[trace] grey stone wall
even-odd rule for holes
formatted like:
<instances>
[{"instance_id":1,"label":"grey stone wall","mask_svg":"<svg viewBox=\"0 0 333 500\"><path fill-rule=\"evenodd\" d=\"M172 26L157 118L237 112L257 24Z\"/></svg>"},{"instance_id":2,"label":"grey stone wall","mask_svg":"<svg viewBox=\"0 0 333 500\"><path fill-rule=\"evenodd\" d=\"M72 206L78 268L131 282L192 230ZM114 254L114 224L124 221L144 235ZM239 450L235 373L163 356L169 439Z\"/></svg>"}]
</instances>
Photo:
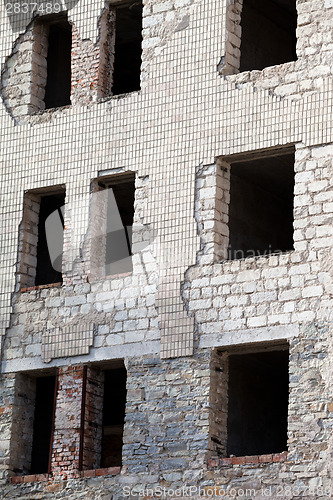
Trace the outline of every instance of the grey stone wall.
<instances>
[{"instance_id":1,"label":"grey stone wall","mask_svg":"<svg viewBox=\"0 0 333 500\"><path fill-rule=\"evenodd\" d=\"M148 472L160 475L166 481L181 480L183 474L178 471L184 471L193 467L199 469L202 465L208 449L209 429L209 389L210 383L209 352L203 352L193 358L182 358L171 361L163 361L157 358L127 359L128 376L127 383L127 391L126 421L124 433L123 462L130 474Z\"/></svg>"},{"instance_id":2,"label":"grey stone wall","mask_svg":"<svg viewBox=\"0 0 333 500\"><path fill-rule=\"evenodd\" d=\"M331 400L330 363L331 342L329 336L331 324L311 324L302 329L299 336L290 341L290 355L289 364L290 382L288 428L288 455L273 460L272 456L238 458L232 466L230 458L214 461L209 440L216 432L218 419L210 419L211 412L216 414L217 400L226 401L225 396L219 392L221 386L216 379L216 371L212 374L210 368L223 365L222 360L217 358L215 351L199 350L194 357L167 361L149 357L127 360L128 379L127 384L128 391L123 454L123 469L121 475L61 482L54 481L7 486L2 486L2 492L10 491L13 499L27 493L36 499L41 492L47 498L56 491L57 498L80 498L80 494L110 495L114 498L125 498L125 486L136 489L165 487L171 489L194 486L208 489L216 486L226 492L250 489L256 490L249 498L264 498L261 488L268 488L273 498L284 491L282 498L320 497L321 488L326 490L331 486L330 457L332 443L331 430L333 411ZM221 429L226 427L221 418ZM289 488L293 492L291 496L287 494Z\"/></svg>"}]
</instances>

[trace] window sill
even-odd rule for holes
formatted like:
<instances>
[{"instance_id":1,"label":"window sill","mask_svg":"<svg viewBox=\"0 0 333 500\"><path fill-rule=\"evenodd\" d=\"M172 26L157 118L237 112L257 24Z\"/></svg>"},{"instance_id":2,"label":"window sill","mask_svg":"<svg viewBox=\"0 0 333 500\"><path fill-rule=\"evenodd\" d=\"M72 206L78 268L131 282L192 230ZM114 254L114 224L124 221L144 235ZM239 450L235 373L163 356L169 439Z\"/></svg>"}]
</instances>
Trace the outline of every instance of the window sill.
<instances>
[{"instance_id":1,"label":"window sill","mask_svg":"<svg viewBox=\"0 0 333 500\"><path fill-rule=\"evenodd\" d=\"M43 285L39 285L30 287L24 287L20 289L20 292L28 292L36 290L46 289L50 288L61 287L62 285L61 281L56 283L47 284Z\"/></svg>"},{"instance_id":2,"label":"window sill","mask_svg":"<svg viewBox=\"0 0 333 500\"><path fill-rule=\"evenodd\" d=\"M98 98L97 101L98 104L108 102L112 100L120 100L129 97L133 95L140 95L142 90L143 89L138 89L130 92L112 95L101 97Z\"/></svg>"},{"instance_id":3,"label":"window sill","mask_svg":"<svg viewBox=\"0 0 333 500\"><path fill-rule=\"evenodd\" d=\"M121 466L117 466L119 467L112 467L96 469L88 470L81 471L80 475L85 478L98 477L108 475L119 475L121 471Z\"/></svg>"},{"instance_id":4,"label":"window sill","mask_svg":"<svg viewBox=\"0 0 333 500\"><path fill-rule=\"evenodd\" d=\"M298 58L296 59L283 62L266 66L261 69L254 69L256 68L240 71L240 70L230 73L224 73L224 69L220 74L228 81L236 84L238 83L242 84L243 83L254 82L260 78L270 78L274 75L276 75L276 70L279 69L282 73L284 77L288 73L295 69L295 65L299 60Z\"/></svg>"},{"instance_id":5,"label":"window sill","mask_svg":"<svg viewBox=\"0 0 333 500\"><path fill-rule=\"evenodd\" d=\"M264 254L256 255L250 255L238 258L230 259L225 259L220 263L231 262L255 262L259 260L263 260L264 261L270 258L271 257L276 257L278 258L283 256L290 255L295 251L294 247L293 249L277 252L273 252Z\"/></svg>"},{"instance_id":6,"label":"window sill","mask_svg":"<svg viewBox=\"0 0 333 500\"><path fill-rule=\"evenodd\" d=\"M84 478L88 478L99 477L109 475L119 475L121 471L121 467L120 466L116 467L112 467L88 470L78 472L78 477ZM34 474L36 475L15 476L11 477L10 480L11 484L27 483L34 482L44 482L53 480L56 478L50 474Z\"/></svg>"},{"instance_id":7,"label":"window sill","mask_svg":"<svg viewBox=\"0 0 333 500\"><path fill-rule=\"evenodd\" d=\"M281 453L269 454L237 457L221 458L212 458L208 459L208 468L229 467L234 465L253 464L268 464L286 461L287 457L287 452L283 452Z\"/></svg>"}]
</instances>

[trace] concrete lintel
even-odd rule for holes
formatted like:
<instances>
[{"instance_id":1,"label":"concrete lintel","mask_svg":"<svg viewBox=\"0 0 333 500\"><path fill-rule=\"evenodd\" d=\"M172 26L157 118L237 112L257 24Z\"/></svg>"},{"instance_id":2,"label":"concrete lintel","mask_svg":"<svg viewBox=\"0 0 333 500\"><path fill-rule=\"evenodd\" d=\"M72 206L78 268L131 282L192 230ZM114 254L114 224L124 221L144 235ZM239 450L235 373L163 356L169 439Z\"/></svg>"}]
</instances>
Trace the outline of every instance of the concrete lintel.
<instances>
[{"instance_id":1,"label":"concrete lintel","mask_svg":"<svg viewBox=\"0 0 333 500\"><path fill-rule=\"evenodd\" d=\"M28 371L44 369L55 367L104 361L119 359L123 359L129 357L135 357L160 353L160 341L149 341L151 342L125 344L104 348L91 348L89 355L77 356L72 357L55 359L48 363L43 363L40 357L22 358L15 359L2 362L1 373L7 373Z\"/></svg>"},{"instance_id":2,"label":"concrete lintel","mask_svg":"<svg viewBox=\"0 0 333 500\"><path fill-rule=\"evenodd\" d=\"M204 348L228 346L240 344L247 344L261 342L266 342L280 340L284 340L299 336L299 325L295 323L283 326L277 326L230 331L214 334L202 335L200 341L200 348Z\"/></svg>"}]
</instances>

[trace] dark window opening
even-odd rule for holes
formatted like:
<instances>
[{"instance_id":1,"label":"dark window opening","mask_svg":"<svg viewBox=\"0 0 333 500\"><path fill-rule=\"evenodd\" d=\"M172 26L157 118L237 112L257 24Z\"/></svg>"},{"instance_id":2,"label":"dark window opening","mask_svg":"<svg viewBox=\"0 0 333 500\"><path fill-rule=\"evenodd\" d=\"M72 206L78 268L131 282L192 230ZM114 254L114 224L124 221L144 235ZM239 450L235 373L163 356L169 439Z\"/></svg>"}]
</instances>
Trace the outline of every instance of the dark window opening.
<instances>
[{"instance_id":1,"label":"dark window opening","mask_svg":"<svg viewBox=\"0 0 333 500\"><path fill-rule=\"evenodd\" d=\"M244 0L241 18L242 38L240 50L241 50L240 71L261 70L266 67L281 64L287 62L296 60L296 38L297 16L296 4L295 0Z\"/></svg>"},{"instance_id":2,"label":"dark window opening","mask_svg":"<svg viewBox=\"0 0 333 500\"><path fill-rule=\"evenodd\" d=\"M65 201L65 193L63 193L41 196L38 229L37 256L37 260L35 286L62 282L62 275L61 271L63 242L63 230L64 226L63 213L63 208Z\"/></svg>"},{"instance_id":3,"label":"dark window opening","mask_svg":"<svg viewBox=\"0 0 333 500\"><path fill-rule=\"evenodd\" d=\"M126 6L120 6L115 8L115 38L113 78L112 93L114 95L140 90L140 80L142 32L142 2L140 1Z\"/></svg>"},{"instance_id":4,"label":"dark window opening","mask_svg":"<svg viewBox=\"0 0 333 500\"><path fill-rule=\"evenodd\" d=\"M293 221L294 177L294 153L289 153L276 156L258 158L231 164L229 219L229 260L285 252L293 250Z\"/></svg>"},{"instance_id":5,"label":"dark window opening","mask_svg":"<svg viewBox=\"0 0 333 500\"><path fill-rule=\"evenodd\" d=\"M36 379L36 393L34 417L32 446L31 465L31 474L39 473L40 474L49 472L50 455L51 451L55 402L56 382L56 376L48 376L46 377L41 377Z\"/></svg>"},{"instance_id":6,"label":"dark window opening","mask_svg":"<svg viewBox=\"0 0 333 500\"><path fill-rule=\"evenodd\" d=\"M122 456L123 434L125 416L126 394L126 383L127 373L125 368L105 370L104 389L103 418L103 431L101 457L101 467L107 467L120 466L122 463Z\"/></svg>"},{"instance_id":7,"label":"dark window opening","mask_svg":"<svg viewBox=\"0 0 333 500\"><path fill-rule=\"evenodd\" d=\"M289 351L276 351L252 354L230 355L229 360L228 429L227 428L228 437L227 450L228 456L232 455L239 456L257 455L282 452L287 450L288 389L289 385L288 364Z\"/></svg>"},{"instance_id":8,"label":"dark window opening","mask_svg":"<svg viewBox=\"0 0 333 500\"><path fill-rule=\"evenodd\" d=\"M106 186L103 184L99 184L108 188L106 234L106 264L105 269L106 275L118 274L132 271L132 230L134 215L135 183L134 175L119 178Z\"/></svg>"},{"instance_id":9,"label":"dark window opening","mask_svg":"<svg viewBox=\"0 0 333 500\"><path fill-rule=\"evenodd\" d=\"M45 102L45 109L56 108L56 107L65 106L70 104L71 86L71 57L72 35L72 28L66 18L48 23L49 28L47 62L47 77L44 102Z\"/></svg>"}]
</instances>

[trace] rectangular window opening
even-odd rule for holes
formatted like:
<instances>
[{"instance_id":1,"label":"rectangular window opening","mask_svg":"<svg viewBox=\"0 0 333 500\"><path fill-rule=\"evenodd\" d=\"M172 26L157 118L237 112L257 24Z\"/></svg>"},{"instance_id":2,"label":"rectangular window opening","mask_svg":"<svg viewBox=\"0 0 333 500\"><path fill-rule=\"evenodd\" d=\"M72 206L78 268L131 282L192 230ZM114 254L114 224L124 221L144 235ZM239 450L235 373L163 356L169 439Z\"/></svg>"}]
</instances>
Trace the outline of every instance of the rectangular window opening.
<instances>
[{"instance_id":1,"label":"rectangular window opening","mask_svg":"<svg viewBox=\"0 0 333 500\"><path fill-rule=\"evenodd\" d=\"M115 275L132 272L133 268L132 261L132 232L134 216L135 188L135 173L129 173L106 177L100 177L93 182L93 189L91 241L91 272L96 279L106 276Z\"/></svg>"},{"instance_id":2,"label":"rectangular window opening","mask_svg":"<svg viewBox=\"0 0 333 500\"><path fill-rule=\"evenodd\" d=\"M72 27L65 16L57 16L53 19L52 17L45 22L48 28L47 74L44 101L45 105L45 109L53 108L70 105L71 87L71 58L72 36Z\"/></svg>"},{"instance_id":3,"label":"rectangular window opening","mask_svg":"<svg viewBox=\"0 0 333 500\"><path fill-rule=\"evenodd\" d=\"M242 31L240 52L241 50L240 67L240 71L261 70L266 67L280 64L291 61L297 60L296 49L296 37L297 19L296 0L243 0L243 7L241 17L241 25Z\"/></svg>"},{"instance_id":4,"label":"rectangular window opening","mask_svg":"<svg viewBox=\"0 0 333 500\"><path fill-rule=\"evenodd\" d=\"M20 475L49 473L51 451L53 435L57 377L49 372L46 375L44 371L42 375L35 376L25 373L17 373L15 379L15 396L13 408L12 433L13 445L10 451L10 462L12 471L16 474Z\"/></svg>"},{"instance_id":5,"label":"rectangular window opening","mask_svg":"<svg viewBox=\"0 0 333 500\"><path fill-rule=\"evenodd\" d=\"M36 474L49 473L50 457L52 441L54 415L55 407L56 376L48 376L46 377L40 377L36 379L36 393L34 417L31 462L31 474Z\"/></svg>"},{"instance_id":6,"label":"rectangular window opening","mask_svg":"<svg viewBox=\"0 0 333 500\"><path fill-rule=\"evenodd\" d=\"M231 163L230 192L229 219L229 241L228 258L231 260L290 251L294 249L293 234L294 167L294 152L270 156L257 155L257 158Z\"/></svg>"},{"instance_id":7,"label":"rectangular window opening","mask_svg":"<svg viewBox=\"0 0 333 500\"><path fill-rule=\"evenodd\" d=\"M141 49L142 39L142 2L138 1L124 5L124 4L114 7L115 17L114 57L113 73L112 78L112 95L117 95L140 90L141 59L142 47Z\"/></svg>"},{"instance_id":8,"label":"rectangular window opening","mask_svg":"<svg viewBox=\"0 0 333 500\"><path fill-rule=\"evenodd\" d=\"M103 431L101 457L101 467L122 466L122 455L123 435L125 415L126 395L126 383L127 373L125 368L119 368L105 371L104 388L103 413Z\"/></svg>"},{"instance_id":9,"label":"rectangular window opening","mask_svg":"<svg viewBox=\"0 0 333 500\"><path fill-rule=\"evenodd\" d=\"M134 198L135 188L134 179L120 181L116 184L107 185L108 190L107 227L106 250L106 275L110 275L128 272L132 272L132 230L134 214Z\"/></svg>"},{"instance_id":10,"label":"rectangular window opening","mask_svg":"<svg viewBox=\"0 0 333 500\"><path fill-rule=\"evenodd\" d=\"M62 264L64 221L65 186L54 186L56 187L39 190L33 190L24 194L24 202L23 219L19 234L20 246L19 271L18 276L21 289L23 288L49 284L62 283Z\"/></svg>"},{"instance_id":11,"label":"rectangular window opening","mask_svg":"<svg viewBox=\"0 0 333 500\"><path fill-rule=\"evenodd\" d=\"M123 435L125 416L127 372L122 361L111 367L90 366L86 368L86 376L83 390L84 394L82 414L82 436L79 469L88 470L103 468L122 466L122 457Z\"/></svg>"},{"instance_id":12,"label":"rectangular window opening","mask_svg":"<svg viewBox=\"0 0 333 500\"><path fill-rule=\"evenodd\" d=\"M227 455L246 456L279 453L287 450L287 431L289 384L289 350L284 350L276 351L229 355L228 359L229 371L228 396L227 439Z\"/></svg>"},{"instance_id":13,"label":"rectangular window opening","mask_svg":"<svg viewBox=\"0 0 333 500\"><path fill-rule=\"evenodd\" d=\"M62 282L62 274L61 270L62 266L63 239L64 221L64 214L65 192L41 196L40 205L38 227L37 256L37 260L35 286Z\"/></svg>"}]
</instances>

